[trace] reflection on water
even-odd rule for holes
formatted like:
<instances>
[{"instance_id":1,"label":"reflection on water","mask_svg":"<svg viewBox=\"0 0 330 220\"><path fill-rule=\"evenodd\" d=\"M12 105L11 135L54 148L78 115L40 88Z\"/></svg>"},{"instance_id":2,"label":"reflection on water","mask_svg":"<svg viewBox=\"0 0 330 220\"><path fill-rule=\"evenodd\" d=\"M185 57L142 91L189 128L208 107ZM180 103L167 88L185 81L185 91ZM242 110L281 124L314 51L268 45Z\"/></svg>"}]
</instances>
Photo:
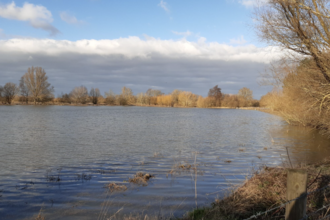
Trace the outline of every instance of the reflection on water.
<instances>
[{"instance_id":1,"label":"reflection on water","mask_svg":"<svg viewBox=\"0 0 330 220\"><path fill-rule=\"evenodd\" d=\"M209 204L216 198L224 195L228 186L241 183L251 172L253 166L268 165L275 166L287 161L287 146L292 162L297 163L311 163L322 160L325 156L330 156L329 141L320 136L317 132L302 128L289 126L278 117L261 112L242 110L155 108L129 107L86 107L52 106L41 107L27 106L0 106L1 127L0 132L0 207L1 219L24 219L38 213L41 208L48 219L106 219L118 211L118 216L134 213L167 216L178 216L195 207ZM155 175L145 187L128 183L128 179L138 172L150 173ZM127 191L110 193L103 187L111 181L128 187Z\"/></svg>"}]
</instances>

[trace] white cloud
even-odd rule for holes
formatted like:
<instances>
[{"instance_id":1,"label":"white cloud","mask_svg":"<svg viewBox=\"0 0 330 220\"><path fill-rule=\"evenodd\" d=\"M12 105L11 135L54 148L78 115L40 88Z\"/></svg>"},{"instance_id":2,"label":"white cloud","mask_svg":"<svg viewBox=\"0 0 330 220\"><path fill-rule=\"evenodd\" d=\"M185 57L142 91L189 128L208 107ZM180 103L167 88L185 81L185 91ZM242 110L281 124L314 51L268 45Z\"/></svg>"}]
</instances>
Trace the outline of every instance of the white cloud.
<instances>
[{"instance_id":1,"label":"white cloud","mask_svg":"<svg viewBox=\"0 0 330 220\"><path fill-rule=\"evenodd\" d=\"M61 19L65 22L69 24L82 24L85 23L81 20L79 20L74 16L72 15L67 12L61 12L60 15Z\"/></svg>"},{"instance_id":2,"label":"white cloud","mask_svg":"<svg viewBox=\"0 0 330 220\"><path fill-rule=\"evenodd\" d=\"M267 2L269 0L239 0L239 4L240 3L245 6L247 7L251 7L261 5Z\"/></svg>"},{"instance_id":3,"label":"white cloud","mask_svg":"<svg viewBox=\"0 0 330 220\"><path fill-rule=\"evenodd\" d=\"M248 41L245 40L243 35L238 38L236 39L230 39L230 44L237 45L242 45L246 43Z\"/></svg>"},{"instance_id":4,"label":"white cloud","mask_svg":"<svg viewBox=\"0 0 330 220\"><path fill-rule=\"evenodd\" d=\"M259 48L253 45L238 46L236 47L224 44L220 44L216 42L206 42L205 39L195 42L188 41L184 39L180 40L162 40L151 37L143 40L138 37L129 37L110 40L84 40L72 41L64 40L42 39L20 39L0 40L0 51L32 53L41 53L51 55L58 55L68 53L73 53L95 55L120 55L130 59L135 57L147 59L157 54L163 56L175 58L194 58L214 60L223 60L227 61L236 60L244 60L254 62L268 63L275 59L278 59L282 53L278 48L274 47Z\"/></svg>"},{"instance_id":5,"label":"white cloud","mask_svg":"<svg viewBox=\"0 0 330 220\"><path fill-rule=\"evenodd\" d=\"M193 33L188 30L186 32L182 32L172 31L172 33L176 35L183 36L184 38L192 35Z\"/></svg>"},{"instance_id":6,"label":"white cloud","mask_svg":"<svg viewBox=\"0 0 330 220\"><path fill-rule=\"evenodd\" d=\"M162 0L161 0L159 4L157 4L167 12L171 12L170 11L166 2Z\"/></svg>"},{"instance_id":7,"label":"white cloud","mask_svg":"<svg viewBox=\"0 0 330 220\"><path fill-rule=\"evenodd\" d=\"M188 41L184 39L178 40L162 40L151 37L144 39L137 37L129 37L109 40L81 40L75 41L44 39L18 39L0 40L0 86L8 82L17 82L30 66L40 66L45 69L51 83L55 88L56 94L63 92L70 92L76 85L92 85L98 88L103 92L111 89L118 94L122 86L128 85L135 93L144 92L153 86L161 88L164 93L170 92L174 89L179 89L205 95L210 88L217 84L222 88L224 93L236 94L240 88L247 87L253 90L257 98L267 92L268 88L260 88L257 82L260 72L264 71L267 65L272 61L279 59L283 53L278 47L259 48L253 45L232 46L215 42L208 42L205 38L201 38L195 42Z\"/></svg>"},{"instance_id":8,"label":"white cloud","mask_svg":"<svg viewBox=\"0 0 330 220\"><path fill-rule=\"evenodd\" d=\"M50 11L45 7L44 6L31 4L26 2L22 7L17 7L15 3L16 2L13 2L6 5L4 5L0 6L0 17L13 20L25 21L29 22L30 25L35 28L42 29L49 32L51 36L52 35L56 35L60 31L53 26L51 24L53 21L52 15Z\"/></svg>"}]
</instances>

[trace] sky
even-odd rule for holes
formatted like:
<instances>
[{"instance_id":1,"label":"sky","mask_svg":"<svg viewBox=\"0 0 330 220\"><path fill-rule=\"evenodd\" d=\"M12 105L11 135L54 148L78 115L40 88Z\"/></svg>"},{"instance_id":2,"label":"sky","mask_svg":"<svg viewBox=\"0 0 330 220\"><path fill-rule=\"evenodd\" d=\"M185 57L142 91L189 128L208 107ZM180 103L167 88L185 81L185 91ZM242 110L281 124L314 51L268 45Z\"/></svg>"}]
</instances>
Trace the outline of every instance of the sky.
<instances>
[{"instance_id":1,"label":"sky","mask_svg":"<svg viewBox=\"0 0 330 220\"><path fill-rule=\"evenodd\" d=\"M258 82L270 63L280 58L282 53L280 49L259 41L253 28L253 7L256 0L120 0L80 0L14 1L0 0L0 85L10 82L18 83L21 76L32 66L39 66L45 69L51 83L54 87L56 96L62 93L69 93L74 87L83 85L89 88L99 88L102 93L111 90L118 94L123 86L131 88L135 94L146 91L150 88L158 89L165 93L169 93L175 89L183 90L206 96L210 88L217 85L227 94L236 94L241 87L249 87L257 100L272 88L259 86Z\"/></svg>"}]
</instances>

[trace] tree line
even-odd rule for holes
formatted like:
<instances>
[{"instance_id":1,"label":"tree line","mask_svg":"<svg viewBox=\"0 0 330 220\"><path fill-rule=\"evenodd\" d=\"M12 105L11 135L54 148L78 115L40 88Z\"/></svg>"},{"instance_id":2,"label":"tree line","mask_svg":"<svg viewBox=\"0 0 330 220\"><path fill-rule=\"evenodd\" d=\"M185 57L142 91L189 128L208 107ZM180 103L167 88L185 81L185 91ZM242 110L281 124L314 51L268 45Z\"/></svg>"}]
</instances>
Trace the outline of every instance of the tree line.
<instances>
[{"instance_id":1,"label":"tree line","mask_svg":"<svg viewBox=\"0 0 330 220\"><path fill-rule=\"evenodd\" d=\"M27 104L31 103L35 104L39 103L66 104L83 105L88 104L99 105L128 105L151 106L182 107L198 107L202 108L221 107L232 107L230 108L243 107L258 106L259 104L258 100L253 100L253 91L245 87L239 90L238 94L233 95L227 94L223 94L217 85L210 89L206 98L187 91L175 90L169 94L165 94L159 90L155 89L148 89L145 93L141 93L134 95L132 89L125 87L123 87L120 94L116 94L110 90L102 96L100 90L97 88L92 88L88 91L87 87L83 86L76 87L69 93L62 94L55 98L54 93L54 89L48 81L48 78L44 69L40 67L30 67L27 71L21 78L18 85L10 82L0 87L0 101L3 103L11 104L14 99L19 102Z\"/></svg>"},{"instance_id":2,"label":"tree line","mask_svg":"<svg viewBox=\"0 0 330 220\"><path fill-rule=\"evenodd\" d=\"M91 88L90 93L85 86L80 86L75 88L68 94L62 94L54 100L59 103L68 104L85 104L89 103L94 104L117 105L128 105L151 106L180 107L198 107L202 108L219 107L230 107L234 108L239 107L243 107L258 106L259 104L258 100L253 100L253 91L247 88L243 88L235 95L222 94L220 89L217 85L210 89L207 97L205 98L187 91L175 90L168 94L165 94L159 90L155 89L148 89L145 93L141 93L134 95L132 89L125 87L123 87L120 94L115 94L111 89L102 96L98 88Z\"/></svg>"}]
</instances>

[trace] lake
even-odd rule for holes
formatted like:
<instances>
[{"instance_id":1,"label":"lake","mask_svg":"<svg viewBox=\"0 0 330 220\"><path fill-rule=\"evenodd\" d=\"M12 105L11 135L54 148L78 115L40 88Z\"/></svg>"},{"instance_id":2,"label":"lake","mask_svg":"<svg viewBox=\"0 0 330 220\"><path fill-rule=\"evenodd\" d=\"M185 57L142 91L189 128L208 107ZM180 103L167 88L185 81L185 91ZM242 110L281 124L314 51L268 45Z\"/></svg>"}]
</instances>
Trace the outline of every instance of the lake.
<instances>
[{"instance_id":1,"label":"lake","mask_svg":"<svg viewBox=\"0 0 330 220\"><path fill-rule=\"evenodd\" d=\"M41 211L47 219L113 219L131 215L150 216L181 216L194 208L209 205L217 198L222 199L232 187L242 183L245 179L250 177L252 172L264 165L271 166L289 166L288 154L292 164L317 162L330 155L330 141L312 130L288 125L280 117L253 110L177 108L127 107L92 106L88 107L60 106L0 106L0 207L1 219L30 219ZM138 171L154 175L145 185L128 182ZM110 192L104 185L114 183L126 186L128 190Z\"/></svg>"}]
</instances>

